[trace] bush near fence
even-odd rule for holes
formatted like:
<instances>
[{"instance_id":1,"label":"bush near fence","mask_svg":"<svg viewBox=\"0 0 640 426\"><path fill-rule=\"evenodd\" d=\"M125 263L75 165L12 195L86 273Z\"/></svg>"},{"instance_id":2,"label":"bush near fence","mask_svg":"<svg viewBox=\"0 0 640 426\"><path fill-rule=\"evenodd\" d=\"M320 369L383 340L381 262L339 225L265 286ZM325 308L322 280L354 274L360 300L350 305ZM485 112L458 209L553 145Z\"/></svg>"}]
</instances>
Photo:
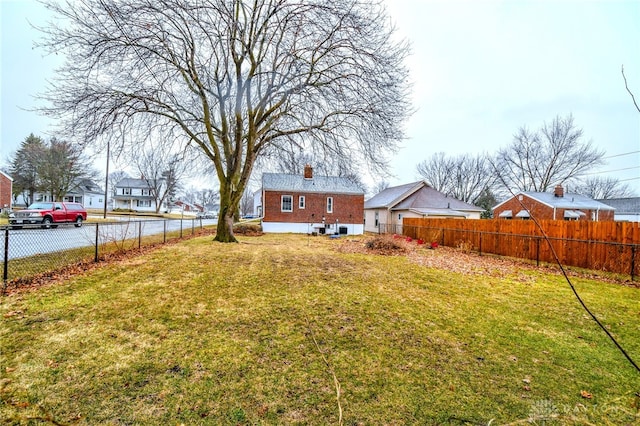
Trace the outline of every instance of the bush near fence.
<instances>
[{"instance_id":1,"label":"bush near fence","mask_svg":"<svg viewBox=\"0 0 640 426\"><path fill-rule=\"evenodd\" d=\"M632 280L640 274L640 224L636 222L604 222L543 220L539 222L550 242L546 241L536 223L530 220L474 220L452 219L404 218L401 233L407 236L452 247L467 247L479 252L526 259L544 262L555 263L553 250L564 265L594 270L630 275Z\"/></svg>"}]
</instances>

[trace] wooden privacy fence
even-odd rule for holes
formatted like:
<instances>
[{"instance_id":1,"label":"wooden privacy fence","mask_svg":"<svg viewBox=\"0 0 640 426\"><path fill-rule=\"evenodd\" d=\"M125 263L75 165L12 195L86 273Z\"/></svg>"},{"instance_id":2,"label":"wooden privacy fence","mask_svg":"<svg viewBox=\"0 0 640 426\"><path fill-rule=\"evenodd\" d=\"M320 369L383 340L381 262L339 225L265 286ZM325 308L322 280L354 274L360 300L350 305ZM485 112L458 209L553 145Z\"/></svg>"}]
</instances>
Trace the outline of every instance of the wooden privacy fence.
<instances>
[{"instance_id":1,"label":"wooden privacy fence","mask_svg":"<svg viewBox=\"0 0 640 426\"><path fill-rule=\"evenodd\" d=\"M544 220L539 222L550 242L545 240L540 230L532 220L483 220L404 218L401 232L407 236L427 242L436 242L441 245L464 248L484 253L534 260L538 263L543 262L555 263L551 246L563 265L630 275L632 280L640 274L640 224L635 222L618 222L562 221Z\"/></svg>"}]
</instances>

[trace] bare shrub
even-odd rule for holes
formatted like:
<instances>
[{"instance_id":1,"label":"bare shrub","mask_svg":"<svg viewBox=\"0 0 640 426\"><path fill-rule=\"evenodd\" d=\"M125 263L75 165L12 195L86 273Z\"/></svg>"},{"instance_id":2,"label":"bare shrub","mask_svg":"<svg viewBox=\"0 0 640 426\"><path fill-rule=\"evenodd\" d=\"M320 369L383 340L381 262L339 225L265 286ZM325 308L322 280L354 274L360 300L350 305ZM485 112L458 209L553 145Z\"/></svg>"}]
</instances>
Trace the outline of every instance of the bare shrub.
<instances>
[{"instance_id":1,"label":"bare shrub","mask_svg":"<svg viewBox=\"0 0 640 426\"><path fill-rule=\"evenodd\" d=\"M260 224L254 223L240 223L234 225L233 229L233 233L238 235L253 236L262 235L262 229Z\"/></svg>"},{"instance_id":2,"label":"bare shrub","mask_svg":"<svg viewBox=\"0 0 640 426\"><path fill-rule=\"evenodd\" d=\"M397 254L404 253L408 250L406 241L402 238L399 238L395 236L387 235L379 235L369 240L365 243L365 247L369 250L375 251L384 254Z\"/></svg>"}]
</instances>

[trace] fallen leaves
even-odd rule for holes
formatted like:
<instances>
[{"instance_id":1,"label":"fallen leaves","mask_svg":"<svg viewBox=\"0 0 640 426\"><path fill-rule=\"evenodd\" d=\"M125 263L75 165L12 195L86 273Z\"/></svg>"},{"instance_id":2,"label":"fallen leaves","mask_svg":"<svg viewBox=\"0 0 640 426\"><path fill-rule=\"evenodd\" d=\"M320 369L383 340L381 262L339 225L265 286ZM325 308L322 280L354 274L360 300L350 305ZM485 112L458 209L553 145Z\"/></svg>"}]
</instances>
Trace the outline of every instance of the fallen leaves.
<instances>
[{"instance_id":1,"label":"fallen leaves","mask_svg":"<svg viewBox=\"0 0 640 426\"><path fill-rule=\"evenodd\" d=\"M582 398L588 399L592 399L593 397L593 395L589 392L585 390L581 390L580 394Z\"/></svg>"}]
</instances>

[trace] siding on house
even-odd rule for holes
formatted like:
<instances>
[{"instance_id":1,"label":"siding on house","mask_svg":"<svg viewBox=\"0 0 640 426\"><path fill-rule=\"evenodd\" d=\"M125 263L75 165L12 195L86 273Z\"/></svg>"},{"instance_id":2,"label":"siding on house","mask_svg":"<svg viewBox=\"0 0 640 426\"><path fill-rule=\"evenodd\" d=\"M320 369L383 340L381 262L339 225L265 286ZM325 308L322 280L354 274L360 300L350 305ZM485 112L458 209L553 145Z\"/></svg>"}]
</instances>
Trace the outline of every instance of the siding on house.
<instances>
[{"instance_id":1,"label":"siding on house","mask_svg":"<svg viewBox=\"0 0 640 426\"><path fill-rule=\"evenodd\" d=\"M0 170L0 212L12 209L12 185L13 179L8 175Z\"/></svg>"},{"instance_id":2,"label":"siding on house","mask_svg":"<svg viewBox=\"0 0 640 426\"><path fill-rule=\"evenodd\" d=\"M126 178L115 184L116 193L113 197L113 209L126 209L141 212L156 212L156 206L155 200L152 194L152 189L144 179L138 179ZM162 210L167 208L166 203L159 207Z\"/></svg>"},{"instance_id":3,"label":"siding on house","mask_svg":"<svg viewBox=\"0 0 640 426\"><path fill-rule=\"evenodd\" d=\"M395 229L399 232L404 218L439 217L469 219L479 219L483 209L473 205L448 196L436 190L423 181L419 181L394 187L387 188L365 202L365 232L388 232ZM387 225L386 229L380 229L380 224Z\"/></svg>"}]
</instances>

